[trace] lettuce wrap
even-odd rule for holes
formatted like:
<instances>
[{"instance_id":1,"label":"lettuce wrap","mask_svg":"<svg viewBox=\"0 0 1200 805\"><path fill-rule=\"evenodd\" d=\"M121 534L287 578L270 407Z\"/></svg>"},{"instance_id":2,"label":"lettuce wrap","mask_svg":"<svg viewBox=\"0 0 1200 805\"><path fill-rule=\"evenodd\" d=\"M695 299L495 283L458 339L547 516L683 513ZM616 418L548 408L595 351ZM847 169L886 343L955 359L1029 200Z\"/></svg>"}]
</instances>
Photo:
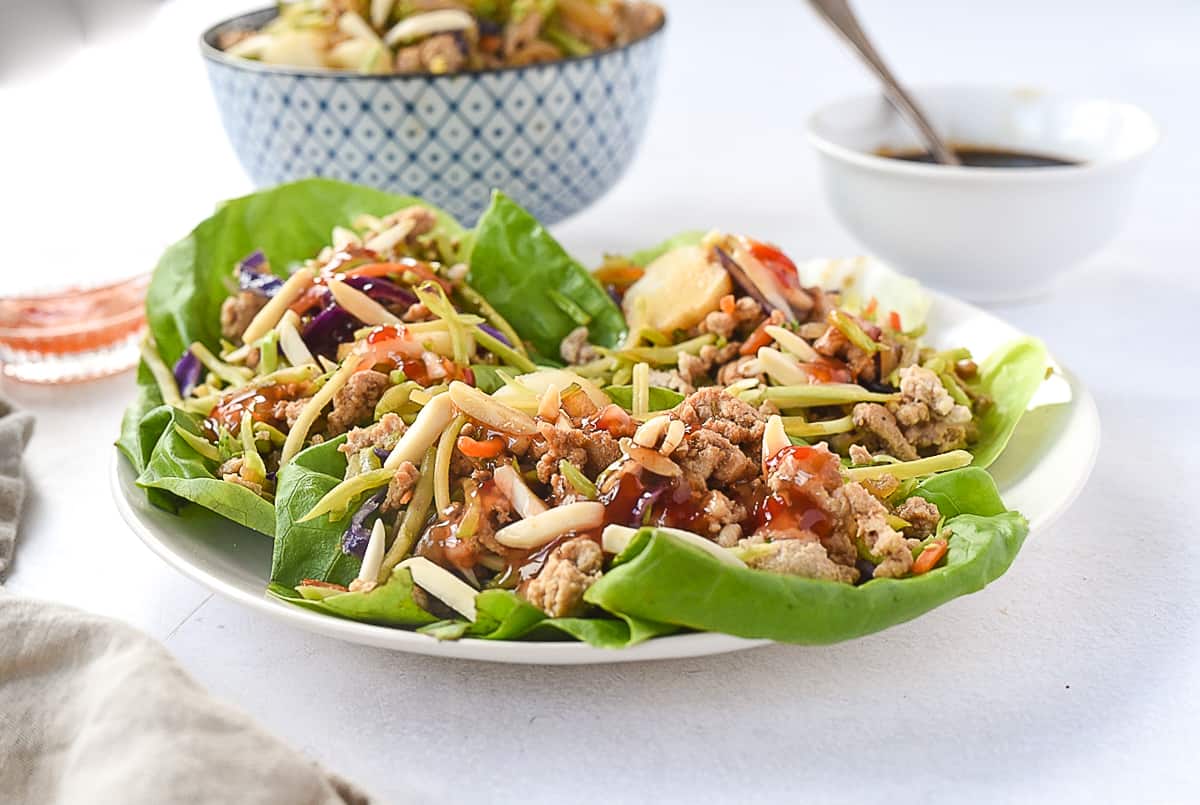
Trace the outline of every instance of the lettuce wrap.
<instances>
[{"instance_id":1,"label":"lettuce wrap","mask_svg":"<svg viewBox=\"0 0 1200 805\"><path fill-rule=\"evenodd\" d=\"M364 487L329 511L313 514L359 472L340 449L345 435L300 449L273 474L274 501L218 477L219 462L205 449L204 416L165 403L151 365L138 366L138 396L126 412L117 445L138 473L137 481L155 505L174 511L191 502L275 539L268 591L273 597L334 617L420 631L438 639L573 640L613 649L676 632L709 631L802 644L832 643L885 629L991 583L1009 567L1029 530L1023 516L1006 509L986 468L1002 452L1047 371L1048 357L1040 341L1023 339L998 349L969 374L955 379L955 362L966 350L952 350L929 359L959 401L983 400L974 411L971 454L948 466L974 465L908 482L902 493L935 502L943 518L936 536L944 542L937 566L908 578L876 578L849 584L733 566L664 529L646 525L637 531L585 593L588 613L553 618L510 588L492 586L474 595L474 620L445 614L405 567L388 564L378 582L362 587L363 553L348 548L353 531L378 508L383 490ZM649 364L721 344L713 334L631 331L615 297L525 211L500 192L470 234L438 210L436 236L457 258L466 259L470 310L498 312L506 327L477 334L514 361L501 365L473 364L471 385L487 394L503 389L526 416L544 406L543 387L536 393L507 370L562 365L560 345L583 328L597 361L577 368L618 408L645 418L677 408L687 394L649 382ZM219 315L232 287L229 268L257 249L281 279L327 244L330 230L363 214L379 216L423 201L314 178L226 202L216 213L163 255L148 291L147 317L160 360L169 367L196 341L215 353L222 349ZM888 275L859 276L859 264L840 268L837 281L870 294L869 307L921 331L928 303L914 282ZM689 232L632 254L626 261L639 270L679 248L698 248L705 236ZM455 408L456 421L446 425L437 450L447 465L468 412ZM896 390L859 390L862 394L833 403L898 399ZM769 400L762 389L738 389L753 406ZM593 480L582 476L576 489L595 498ZM624 366L615 373L595 366L611 360ZM568 381L563 393L580 390ZM807 442L789 433L792 445Z\"/></svg>"},{"instance_id":2,"label":"lettuce wrap","mask_svg":"<svg viewBox=\"0 0 1200 805\"><path fill-rule=\"evenodd\" d=\"M230 268L255 250L263 252L272 267L290 267L312 256L326 244L331 229L364 214L379 215L419 203L427 207L421 200L325 179L307 179L227 201L182 240L169 247L156 267L147 293L146 310L149 329L162 359L170 367L193 342L200 342L216 353L220 345L220 309L231 289ZM272 505L241 487L221 481L214 474L215 467L173 433L173 424L190 421L192 430L200 418L161 409L162 397L144 361L137 372L138 397L125 413L117 445L139 474L137 484L147 489L152 504L175 512L185 501L207 507L248 528L270 535L274 534ZM435 210L444 239L466 246L467 232L448 215Z\"/></svg>"}]
</instances>

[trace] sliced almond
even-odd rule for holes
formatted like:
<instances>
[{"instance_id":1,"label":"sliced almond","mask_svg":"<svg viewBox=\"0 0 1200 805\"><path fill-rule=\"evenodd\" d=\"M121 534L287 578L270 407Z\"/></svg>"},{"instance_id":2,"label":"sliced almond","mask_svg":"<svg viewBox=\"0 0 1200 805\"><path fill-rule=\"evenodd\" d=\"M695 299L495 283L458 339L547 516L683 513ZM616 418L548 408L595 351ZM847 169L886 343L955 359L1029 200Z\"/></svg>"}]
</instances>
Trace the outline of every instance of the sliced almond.
<instances>
[{"instance_id":1,"label":"sliced almond","mask_svg":"<svg viewBox=\"0 0 1200 805\"><path fill-rule=\"evenodd\" d=\"M497 487L511 503L515 511L523 518L529 518L543 513L548 510L546 504L531 491L517 471L510 464L503 464L495 469L494 478Z\"/></svg>"},{"instance_id":2,"label":"sliced almond","mask_svg":"<svg viewBox=\"0 0 1200 805\"><path fill-rule=\"evenodd\" d=\"M450 384L448 395L456 407L470 418L502 432L515 435L528 436L537 432L537 425L534 419L523 412L505 405L480 391L459 381L455 381Z\"/></svg>"},{"instance_id":3,"label":"sliced almond","mask_svg":"<svg viewBox=\"0 0 1200 805\"><path fill-rule=\"evenodd\" d=\"M425 591L462 615L468 620L474 622L476 618L475 598L478 591L448 571L423 557L412 557L401 562L396 566L396 570L407 569L410 573L414 583Z\"/></svg>"},{"instance_id":4,"label":"sliced almond","mask_svg":"<svg viewBox=\"0 0 1200 805\"><path fill-rule=\"evenodd\" d=\"M663 456L669 456L682 442L686 434L686 427L682 421L678 420L672 420L669 425L666 434L659 451Z\"/></svg>"},{"instance_id":5,"label":"sliced almond","mask_svg":"<svg viewBox=\"0 0 1200 805\"><path fill-rule=\"evenodd\" d=\"M370 325L397 325L402 324L401 320L365 293L331 276L327 281L327 285L336 302L349 313L364 323Z\"/></svg>"},{"instance_id":6,"label":"sliced almond","mask_svg":"<svg viewBox=\"0 0 1200 805\"><path fill-rule=\"evenodd\" d=\"M431 398L421 409L412 425L404 432L384 464L385 468L394 469L406 460L418 465L427 451L438 439L454 417L452 400L445 394L440 394ZM410 399L416 398L413 394Z\"/></svg>"},{"instance_id":7,"label":"sliced almond","mask_svg":"<svg viewBox=\"0 0 1200 805\"><path fill-rule=\"evenodd\" d=\"M791 444L790 440L786 432L782 418L778 414L769 416L764 430L762 446L762 458L764 465L781 450Z\"/></svg>"},{"instance_id":8,"label":"sliced almond","mask_svg":"<svg viewBox=\"0 0 1200 805\"><path fill-rule=\"evenodd\" d=\"M797 334L781 326L772 325L765 327L765 332L773 338L783 349L803 362L815 362L819 357L818 353L805 341Z\"/></svg>"},{"instance_id":9,"label":"sliced almond","mask_svg":"<svg viewBox=\"0 0 1200 805\"><path fill-rule=\"evenodd\" d=\"M773 380L782 385L805 385L809 383L809 376L795 359L777 350L767 347L759 348L756 356L764 372Z\"/></svg>"},{"instance_id":10,"label":"sliced almond","mask_svg":"<svg viewBox=\"0 0 1200 805\"><path fill-rule=\"evenodd\" d=\"M300 335L297 325L299 321L297 314L290 310L285 313L277 328L280 348L291 365L297 367L308 365L315 365L317 362Z\"/></svg>"},{"instance_id":11,"label":"sliced almond","mask_svg":"<svg viewBox=\"0 0 1200 805\"><path fill-rule=\"evenodd\" d=\"M357 234L352 230L341 226L335 226L332 231L331 241L333 248L337 251L341 251L350 246L362 246L361 240Z\"/></svg>"},{"instance_id":12,"label":"sliced almond","mask_svg":"<svg viewBox=\"0 0 1200 805\"><path fill-rule=\"evenodd\" d=\"M567 533L583 531L599 527L603 522L605 510L602 503L595 501L581 501L549 509L541 514L509 524L495 533L495 538L499 543L508 547L527 550L540 547Z\"/></svg>"},{"instance_id":13,"label":"sliced almond","mask_svg":"<svg viewBox=\"0 0 1200 805\"><path fill-rule=\"evenodd\" d=\"M255 316L243 332L242 341L248 345L260 339L276 326L290 306L311 286L314 274L311 269L301 268L289 277L279 290Z\"/></svg>"},{"instance_id":14,"label":"sliced almond","mask_svg":"<svg viewBox=\"0 0 1200 805\"><path fill-rule=\"evenodd\" d=\"M746 565L727 549L701 536L685 530L673 528L655 527L656 532L666 534L686 544L708 553L723 563L737 567L743 567ZM607 553L618 554L628 546L638 529L613 524L605 527L602 533L602 550Z\"/></svg>"},{"instance_id":15,"label":"sliced almond","mask_svg":"<svg viewBox=\"0 0 1200 805\"><path fill-rule=\"evenodd\" d=\"M386 527L381 519L377 519L374 524L371 533L358 574L350 589L355 592L356 584L363 592L368 591L375 586L380 569L384 553L386 540Z\"/></svg>"},{"instance_id":16,"label":"sliced almond","mask_svg":"<svg viewBox=\"0 0 1200 805\"><path fill-rule=\"evenodd\" d=\"M658 415L648 420L638 427L633 437L633 442L641 447L652 448L656 446L659 440L667 430L671 420L667 415Z\"/></svg>"},{"instance_id":17,"label":"sliced almond","mask_svg":"<svg viewBox=\"0 0 1200 805\"><path fill-rule=\"evenodd\" d=\"M634 444L631 439L623 438L620 442L621 449L633 460L650 472L666 477L678 477L682 475L682 470L677 464L662 454L655 450Z\"/></svg>"},{"instance_id":18,"label":"sliced almond","mask_svg":"<svg viewBox=\"0 0 1200 805\"><path fill-rule=\"evenodd\" d=\"M374 236L366 242L365 248L371 251L382 254L391 251L409 235L416 223L415 218L406 218L395 225Z\"/></svg>"}]
</instances>

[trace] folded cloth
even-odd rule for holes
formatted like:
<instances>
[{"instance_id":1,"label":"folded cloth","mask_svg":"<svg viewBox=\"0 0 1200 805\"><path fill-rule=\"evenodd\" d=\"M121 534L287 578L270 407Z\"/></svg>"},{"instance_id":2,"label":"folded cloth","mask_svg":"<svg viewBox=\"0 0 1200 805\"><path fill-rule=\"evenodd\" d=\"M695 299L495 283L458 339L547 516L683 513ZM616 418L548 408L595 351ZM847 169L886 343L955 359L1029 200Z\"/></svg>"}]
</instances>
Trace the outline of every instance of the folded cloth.
<instances>
[{"instance_id":1,"label":"folded cloth","mask_svg":"<svg viewBox=\"0 0 1200 805\"><path fill-rule=\"evenodd\" d=\"M192 680L157 641L122 623L57 604L11 596L0 587L0 800L4 803L118 803L126 805L181 803L243 803L355 805L369 802L367 796L267 733L247 716L213 699ZM0 571L11 558L24 490L18 461L32 431L32 419L0 399Z\"/></svg>"},{"instance_id":2,"label":"folded cloth","mask_svg":"<svg viewBox=\"0 0 1200 805\"><path fill-rule=\"evenodd\" d=\"M213 699L185 673L159 643L125 624L59 605L0 594L0 799L7 803L119 803L129 805L176 803L367 804L367 796L274 738L245 715Z\"/></svg>"},{"instance_id":3,"label":"folded cloth","mask_svg":"<svg viewBox=\"0 0 1200 805\"><path fill-rule=\"evenodd\" d=\"M4 577L13 557L17 530L25 494L25 485L21 474L20 459L32 434L34 421L31 414L17 410L4 399L0 397L0 580Z\"/></svg>"}]
</instances>

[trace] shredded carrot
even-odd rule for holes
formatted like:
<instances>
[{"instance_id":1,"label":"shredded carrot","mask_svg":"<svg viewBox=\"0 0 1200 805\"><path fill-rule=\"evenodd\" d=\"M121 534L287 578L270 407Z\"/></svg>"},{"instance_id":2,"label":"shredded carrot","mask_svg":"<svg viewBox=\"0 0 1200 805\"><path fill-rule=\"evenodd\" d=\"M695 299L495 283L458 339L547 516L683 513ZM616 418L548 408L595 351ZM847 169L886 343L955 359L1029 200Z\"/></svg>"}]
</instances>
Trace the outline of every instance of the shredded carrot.
<instances>
[{"instance_id":1,"label":"shredded carrot","mask_svg":"<svg viewBox=\"0 0 1200 805\"><path fill-rule=\"evenodd\" d=\"M373 262L335 272L348 277L379 277L391 274L399 274L411 267L402 263L379 262Z\"/></svg>"},{"instance_id":2,"label":"shredded carrot","mask_svg":"<svg viewBox=\"0 0 1200 805\"><path fill-rule=\"evenodd\" d=\"M902 332L901 320L899 314L895 311L891 311L889 314L888 321L889 327L896 332Z\"/></svg>"},{"instance_id":3,"label":"shredded carrot","mask_svg":"<svg viewBox=\"0 0 1200 805\"><path fill-rule=\"evenodd\" d=\"M452 289L450 282L436 274L427 264L415 261L410 264L406 263L406 268L416 274L423 279L435 282L440 285L447 294L451 293Z\"/></svg>"},{"instance_id":4,"label":"shredded carrot","mask_svg":"<svg viewBox=\"0 0 1200 805\"><path fill-rule=\"evenodd\" d=\"M467 436L458 436L457 447L460 452L469 457L476 458L493 458L497 456L504 450L505 442L501 437L496 436L483 440L477 440Z\"/></svg>"},{"instance_id":5,"label":"shredded carrot","mask_svg":"<svg viewBox=\"0 0 1200 805\"><path fill-rule=\"evenodd\" d=\"M730 316L734 315L736 308L735 297L731 294L727 294L720 299L719 307L721 311Z\"/></svg>"},{"instance_id":6,"label":"shredded carrot","mask_svg":"<svg viewBox=\"0 0 1200 805\"><path fill-rule=\"evenodd\" d=\"M933 569L945 555L948 549L947 540L939 539L928 544L914 562L912 568L912 575L921 575Z\"/></svg>"},{"instance_id":7,"label":"shredded carrot","mask_svg":"<svg viewBox=\"0 0 1200 805\"><path fill-rule=\"evenodd\" d=\"M872 297L866 307L864 308L863 313L865 317L873 317L877 311L878 301L876 297Z\"/></svg>"},{"instance_id":8,"label":"shredded carrot","mask_svg":"<svg viewBox=\"0 0 1200 805\"><path fill-rule=\"evenodd\" d=\"M742 345L739 350L739 354L744 355L755 355L760 348L768 346L773 340L772 336L765 329L770 319L768 318L752 333Z\"/></svg>"},{"instance_id":9,"label":"shredded carrot","mask_svg":"<svg viewBox=\"0 0 1200 805\"><path fill-rule=\"evenodd\" d=\"M323 284L315 284L305 290L295 302L290 305L289 309L299 315L303 315L309 311L312 307L316 306L320 303L323 296L327 292Z\"/></svg>"}]
</instances>

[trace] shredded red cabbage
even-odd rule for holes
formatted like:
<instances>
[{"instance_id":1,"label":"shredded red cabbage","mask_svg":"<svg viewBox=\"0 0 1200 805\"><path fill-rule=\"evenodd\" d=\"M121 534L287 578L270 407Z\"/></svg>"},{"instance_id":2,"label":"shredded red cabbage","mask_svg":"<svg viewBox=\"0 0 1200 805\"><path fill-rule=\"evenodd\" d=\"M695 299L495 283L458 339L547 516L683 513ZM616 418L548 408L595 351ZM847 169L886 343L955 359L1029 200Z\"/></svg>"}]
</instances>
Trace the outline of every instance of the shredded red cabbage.
<instances>
[{"instance_id":1,"label":"shredded red cabbage","mask_svg":"<svg viewBox=\"0 0 1200 805\"><path fill-rule=\"evenodd\" d=\"M185 351L175 365L173 371L175 381L181 395L188 396L199 382L202 374L203 368L201 363L191 351Z\"/></svg>"},{"instance_id":2,"label":"shredded red cabbage","mask_svg":"<svg viewBox=\"0 0 1200 805\"><path fill-rule=\"evenodd\" d=\"M337 360L337 349L340 344L353 340L353 333L362 326L361 322L335 303L330 303L319 313L310 320L303 330L302 337L309 350L316 355L321 355L332 360Z\"/></svg>"},{"instance_id":3,"label":"shredded red cabbage","mask_svg":"<svg viewBox=\"0 0 1200 805\"><path fill-rule=\"evenodd\" d=\"M476 326L503 343L507 346L512 347L513 345L509 339L499 330L487 324L482 324L482 323Z\"/></svg>"},{"instance_id":4,"label":"shredded red cabbage","mask_svg":"<svg viewBox=\"0 0 1200 805\"><path fill-rule=\"evenodd\" d=\"M354 332L365 325L331 300L331 295L326 293L323 309L309 321L302 331L302 337L309 349L315 354L336 360L337 349L340 344L352 341ZM417 303L418 299L412 292L388 280L374 277L351 277L344 281L382 304L398 308L406 308Z\"/></svg>"},{"instance_id":5,"label":"shredded red cabbage","mask_svg":"<svg viewBox=\"0 0 1200 805\"><path fill-rule=\"evenodd\" d=\"M399 306L406 308L417 303L418 299L412 292L384 278L358 276L346 278L345 283L365 293L375 301L385 305Z\"/></svg>"},{"instance_id":6,"label":"shredded red cabbage","mask_svg":"<svg viewBox=\"0 0 1200 805\"><path fill-rule=\"evenodd\" d=\"M366 526L366 520L378 510L386 497L388 490L384 489L367 499L353 516L347 528L343 534L341 543L343 553L363 558L371 534L371 528Z\"/></svg>"},{"instance_id":7,"label":"shredded red cabbage","mask_svg":"<svg viewBox=\"0 0 1200 805\"><path fill-rule=\"evenodd\" d=\"M264 253L260 250L253 253L238 263L237 272L239 287L242 291L247 291L269 297L273 296L279 291L284 281L265 270L266 260Z\"/></svg>"}]
</instances>

